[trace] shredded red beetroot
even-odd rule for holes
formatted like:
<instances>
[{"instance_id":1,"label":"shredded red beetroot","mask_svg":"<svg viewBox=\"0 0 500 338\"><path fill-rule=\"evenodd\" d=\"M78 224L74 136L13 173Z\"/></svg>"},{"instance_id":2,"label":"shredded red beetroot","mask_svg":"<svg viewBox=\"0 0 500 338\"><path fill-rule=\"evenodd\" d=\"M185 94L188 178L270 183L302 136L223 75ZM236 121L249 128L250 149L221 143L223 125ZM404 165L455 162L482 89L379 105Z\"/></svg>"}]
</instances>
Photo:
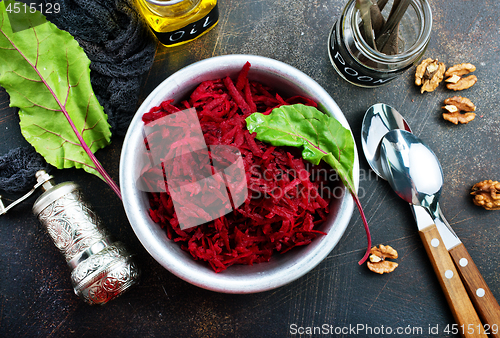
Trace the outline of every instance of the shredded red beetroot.
<instances>
[{"instance_id":1,"label":"shredded red beetroot","mask_svg":"<svg viewBox=\"0 0 500 338\"><path fill-rule=\"evenodd\" d=\"M268 261L274 252L284 253L295 247L308 244L317 236L325 234L317 229L319 224L324 222L329 211L330 196L323 196L322 190L328 183L328 175L314 175L314 171L331 173L332 169L325 166L313 166L306 162L295 149L271 146L258 141L246 128L245 118L256 111L268 114L274 108L284 104L300 103L317 106L312 100L297 96L284 99L272 89L260 83L248 80L247 76L250 66L247 62L234 83L230 77L201 83L185 101L173 106L173 100L168 100L144 114L142 121L146 124L187 108L195 108L207 146L216 145L227 145L237 147L243 159L248 189L248 196L243 204L230 213L204 224L184 230L180 229L171 195L168 191L149 193L150 217L164 228L169 238L177 242L197 260L207 261L215 272L219 272L234 264L251 264ZM142 177L148 187L165 186L165 177L159 168L144 168ZM191 183L200 179L189 165L177 165L172 170L182 172ZM161 151L153 147L161 147L161 142L155 142L156 145L147 144L152 153ZM218 198L215 194L204 203L212 203ZM159 137L173 137L159 131Z\"/></svg>"}]
</instances>

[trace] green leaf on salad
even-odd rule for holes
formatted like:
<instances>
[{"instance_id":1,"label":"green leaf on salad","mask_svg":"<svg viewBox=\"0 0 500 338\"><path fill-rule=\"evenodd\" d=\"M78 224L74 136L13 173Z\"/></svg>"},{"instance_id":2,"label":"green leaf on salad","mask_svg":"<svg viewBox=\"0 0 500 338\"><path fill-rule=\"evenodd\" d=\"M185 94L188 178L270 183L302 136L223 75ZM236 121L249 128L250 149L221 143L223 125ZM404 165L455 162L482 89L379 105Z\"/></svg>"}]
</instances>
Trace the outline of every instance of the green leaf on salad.
<instances>
[{"instance_id":1,"label":"green leaf on salad","mask_svg":"<svg viewBox=\"0 0 500 338\"><path fill-rule=\"evenodd\" d=\"M298 104L293 105L284 105L273 109L269 115L254 113L246 118L247 128L250 133L256 133L257 139L275 146L289 146L302 148L302 158L316 165L323 160L335 169L350 192L360 213L367 236L367 249L364 256L358 263L362 264L367 260L371 247L371 238L369 228L360 202L355 190L353 175L353 169L355 158L355 146L351 131L343 127L341 123L332 116L326 115L314 107Z\"/></svg>"},{"instance_id":2,"label":"green leaf on salad","mask_svg":"<svg viewBox=\"0 0 500 338\"><path fill-rule=\"evenodd\" d=\"M92 153L109 144L111 135L107 117L95 96L90 81L90 61L83 50L72 36L46 20L40 12L30 13L7 13L6 8L16 1L6 0L0 3L0 84L10 95L10 106L19 107L20 124L22 134L49 163L60 169L74 167L83 169L102 178L104 171ZM18 27L28 22L29 28L14 33L12 27Z\"/></svg>"},{"instance_id":3,"label":"green leaf on salad","mask_svg":"<svg viewBox=\"0 0 500 338\"><path fill-rule=\"evenodd\" d=\"M274 109L268 116L260 113L254 113L246 119L248 129L250 133L257 132L256 138L264 142L277 146L290 146L302 148L302 155L304 159L316 165L323 160L336 170L350 191L354 191L353 170L355 156L353 139L350 131L342 126L340 122L334 118L325 114L313 107L300 104L284 105Z\"/></svg>"}]
</instances>

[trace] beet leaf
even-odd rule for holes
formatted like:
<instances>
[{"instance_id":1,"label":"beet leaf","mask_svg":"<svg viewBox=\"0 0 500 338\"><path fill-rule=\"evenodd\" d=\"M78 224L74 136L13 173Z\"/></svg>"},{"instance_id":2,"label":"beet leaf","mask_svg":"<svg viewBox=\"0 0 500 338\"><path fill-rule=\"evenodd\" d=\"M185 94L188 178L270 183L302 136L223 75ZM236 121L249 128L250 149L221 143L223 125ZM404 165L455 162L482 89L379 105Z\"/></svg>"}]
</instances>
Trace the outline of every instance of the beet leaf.
<instances>
[{"instance_id":1,"label":"beet leaf","mask_svg":"<svg viewBox=\"0 0 500 338\"><path fill-rule=\"evenodd\" d=\"M290 146L302 148L302 158L316 165L323 160L336 170L355 201L361 215L367 236L368 245L366 253L359 264L363 264L368 257L371 246L371 237L366 219L358 197L356 193L353 177L353 170L355 155L355 146L351 132L342 126L340 122L333 117L325 114L313 107L300 104L286 105L276 108L268 115L253 113L246 119L248 131L257 133L256 138L274 146Z\"/></svg>"},{"instance_id":2,"label":"beet leaf","mask_svg":"<svg viewBox=\"0 0 500 338\"><path fill-rule=\"evenodd\" d=\"M4 87L10 96L10 106L19 107L21 133L49 163L60 169L74 167L83 169L104 179L120 198L120 190L94 156L94 152L110 143L111 134L106 114L94 95L90 81L90 61L83 50L69 33L61 30L51 23L39 12L24 11L7 13L16 4L24 8L24 4L10 0L6 0L0 3L0 85ZM13 27L28 27L17 31Z\"/></svg>"}]
</instances>

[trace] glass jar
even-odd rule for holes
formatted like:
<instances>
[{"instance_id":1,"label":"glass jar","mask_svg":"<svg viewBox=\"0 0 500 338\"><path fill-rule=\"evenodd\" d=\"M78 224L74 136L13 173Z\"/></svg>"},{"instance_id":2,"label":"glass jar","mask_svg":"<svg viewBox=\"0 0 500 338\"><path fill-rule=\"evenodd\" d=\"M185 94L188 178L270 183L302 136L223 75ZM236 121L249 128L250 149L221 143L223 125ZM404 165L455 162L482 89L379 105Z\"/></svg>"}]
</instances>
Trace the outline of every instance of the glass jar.
<instances>
[{"instance_id":1,"label":"glass jar","mask_svg":"<svg viewBox=\"0 0 500 338\"><path fill-rule=\"evenodd\" d=\"M217 0L136 0L138 9L160 42L167 47L177 46L191 41L199 37L207 32L217 24L219 16L217 4Z\"/></svg>"},{"instance_id":2,"label":"glass jar","mask_svg":"<svg viewBox=\"0 0 500 338\"><path fill-rule=\"evenodd\" d=\"M339 74L347 81L357 86L370 88L382 85L396 78L413 65L417 63L424 53L429 42L432 24L431 8L427 0L412 0L399 24L399 45L397 53L393 55L384 54L370 47L363 38L361 30L362 24L361 16L356 7L356 0L349 0L341 16L333 26L329 36L328 45L330 61ZM391 8L391 0L386 7ZM386 9L381 13L386 14Z\"/></svg>"}]
</instances>

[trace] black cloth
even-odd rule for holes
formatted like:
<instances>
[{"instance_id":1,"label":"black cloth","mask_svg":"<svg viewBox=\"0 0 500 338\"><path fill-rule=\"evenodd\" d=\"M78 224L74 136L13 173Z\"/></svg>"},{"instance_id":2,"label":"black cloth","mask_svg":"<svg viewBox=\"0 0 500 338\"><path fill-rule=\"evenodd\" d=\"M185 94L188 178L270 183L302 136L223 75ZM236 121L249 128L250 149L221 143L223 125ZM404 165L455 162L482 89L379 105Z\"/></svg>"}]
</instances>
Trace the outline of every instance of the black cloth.
<instances>
[{"instance_id":1,"label":"black cloth","mask_svg":"<svg viewBox=\"0 0 500 338\"><path fill-rule=\"evenodd\" d=\"M33 147L20 147L12 150L0 158L0 190L1 190L11 193L15 193L31 189L36 183L35 173L42 169L48 172L51 169L42 156L35 152Z\"/></svg>"},{"instance_id":2,"label":"black cloth","mask_svg":"<svg viewBox=\"0 0 500 338\"><path fill-rule=\"evenodd\" d=\"M108 117L108 121L114 135L124 135L136 110L138 98L143 76L151 67L154 59L156 44L155 40L151 32L134 7L134 0L42 0L48 3L60 3L60 12L51 14L45 13L48 20L55 24L58 28L67 31L76 39L91 61L90 67L91 71L90 76L94 92ZM36 180L34 174L41 169L48 169L46 162L32 147L15 148L4 156L0 156L0 189L9 192L21 192L31 189Z\"/></svg>"}]
</instances>

